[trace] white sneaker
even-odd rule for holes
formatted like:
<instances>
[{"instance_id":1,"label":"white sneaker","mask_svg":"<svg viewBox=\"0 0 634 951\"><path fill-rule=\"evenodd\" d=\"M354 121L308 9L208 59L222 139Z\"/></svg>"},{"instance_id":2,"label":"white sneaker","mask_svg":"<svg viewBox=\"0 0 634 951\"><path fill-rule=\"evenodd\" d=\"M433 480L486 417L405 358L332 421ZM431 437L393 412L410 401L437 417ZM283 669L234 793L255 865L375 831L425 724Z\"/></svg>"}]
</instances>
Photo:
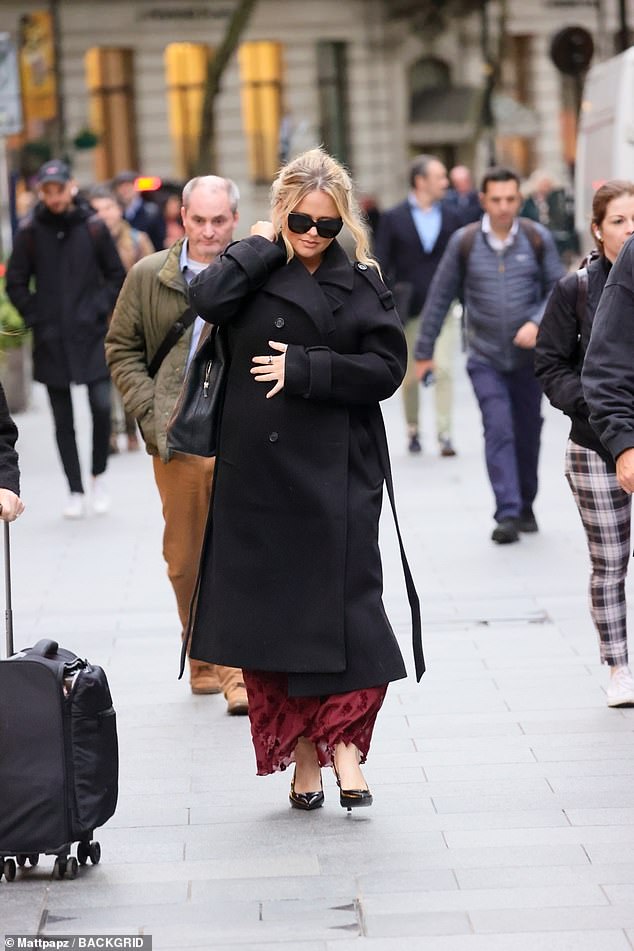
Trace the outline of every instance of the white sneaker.
<instances>
[{"instance_id":1,"label":"white sneaker","mask_svg":"<svg viewBox=\"0 0 634 951\"><path fill-rule=\"evenodd\" d=\"M69 519L82 519L85 515L85 498L83 493L75 492L71 492L67 502L63 510L63 517Z\"/></svg>"},{"instance_id":2,"label":"white sneaker","mask_svg":"<svg viewBox=\"0 0 634 951\"><path fill-rule=\"evenodd\" d=\"M607 702L609 707L617 707L621 706L634 705L634 680L628 665L610 666L610 679L607 691Z\"/></svg>"},{"instance_id":3,"label":"white sneaker","mask_svg":"<svg viewBox=\"0 0 634 951\"><path fill-rule=\"evenodd\" d=\"M92 491L92 508L95 514L100 515L106 514L110 508L110 498L105 485L104 476L100 475L93 478Z\"/></svg>"}]
</instances>

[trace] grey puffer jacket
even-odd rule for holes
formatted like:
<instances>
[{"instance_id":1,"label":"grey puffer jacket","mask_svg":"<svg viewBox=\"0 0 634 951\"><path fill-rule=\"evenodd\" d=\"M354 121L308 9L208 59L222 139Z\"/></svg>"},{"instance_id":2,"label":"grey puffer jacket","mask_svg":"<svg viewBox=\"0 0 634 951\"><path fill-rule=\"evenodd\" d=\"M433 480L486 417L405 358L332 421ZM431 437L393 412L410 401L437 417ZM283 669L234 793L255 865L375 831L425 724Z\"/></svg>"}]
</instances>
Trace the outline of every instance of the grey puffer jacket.
<instances>
[{"instance_id":1,"label":"grey puffer jacket","mask_svg":"<svg viewBox=\"0 0 634 951\"><path fill-rule=\"evenodd\" d=\"M460 229L452 236L432 282L421 317L421 323L415 353L417 359L432 359L435 343L452 300L459 298L463 300L467 315L466 325L468 353L502 372L509 372L531 361L532 351L518 347L512 342L520 327L530 320L539 326L552 287L565 273L551 235L542 225L531 223L540 233L543 243L543 252L540 261L525 233L520 227L512 244L501 252L494 250L481 229L477 232L467 261L462 263L460 246L464 229Z\"/></svg>"}]
</instances>

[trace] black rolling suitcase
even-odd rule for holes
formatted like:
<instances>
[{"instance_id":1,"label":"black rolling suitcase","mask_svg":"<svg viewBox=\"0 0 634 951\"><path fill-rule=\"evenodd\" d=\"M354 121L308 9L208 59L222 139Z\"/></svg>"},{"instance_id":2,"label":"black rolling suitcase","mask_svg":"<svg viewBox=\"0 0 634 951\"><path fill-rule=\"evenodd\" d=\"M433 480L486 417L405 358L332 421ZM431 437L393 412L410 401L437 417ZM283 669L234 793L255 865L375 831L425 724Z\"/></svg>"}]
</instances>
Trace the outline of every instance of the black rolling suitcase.
<instances>
[{"instance_id":1,"label":"black rolling suitcase","mask_svg":"<svg viewBox=\"0 0 634 951\"><path fill-rule=\"evenodd\" d=\"M12 882L16 874L16 865L37 865L40 854L56 855L54 876L75 878L80 864L99 862L101 848L92 835L115 812L118 787L118 749L115 714L104 670L60 648L54 640L40 640L34 647L14 654L10 576L9 524L5 523L5 559L7 659L0 661L0 877ZM69 853L77 841L77 858Z\"/></svg>"}]
</instances>

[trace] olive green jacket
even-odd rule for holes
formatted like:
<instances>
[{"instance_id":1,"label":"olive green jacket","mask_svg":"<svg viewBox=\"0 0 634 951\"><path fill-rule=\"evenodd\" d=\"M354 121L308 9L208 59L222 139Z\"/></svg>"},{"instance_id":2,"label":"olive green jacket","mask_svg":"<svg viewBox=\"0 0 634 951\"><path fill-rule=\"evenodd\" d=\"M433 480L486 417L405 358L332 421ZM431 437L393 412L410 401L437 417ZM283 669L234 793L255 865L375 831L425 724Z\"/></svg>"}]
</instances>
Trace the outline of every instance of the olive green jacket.
<instances>
[{"instance_id":1,"label":"olive green jacket","mask_svg":"<svg viewBox=\"0 0 634 951\"><path fill-rule=\"evenodd\" d=\"M126 411L132 414L138 421L148 452L167 462L170 456L166 440L166 428L182 386L190 346L192 330L191 325L166 356L153 380L148 373L149 364L170 329L187 308L186 283L180 269L182 238L168 249L159 251L144 258L131 268L119 295L106 338L106 359L114 382L121 395Z\"/></svg>"}]
</instances>

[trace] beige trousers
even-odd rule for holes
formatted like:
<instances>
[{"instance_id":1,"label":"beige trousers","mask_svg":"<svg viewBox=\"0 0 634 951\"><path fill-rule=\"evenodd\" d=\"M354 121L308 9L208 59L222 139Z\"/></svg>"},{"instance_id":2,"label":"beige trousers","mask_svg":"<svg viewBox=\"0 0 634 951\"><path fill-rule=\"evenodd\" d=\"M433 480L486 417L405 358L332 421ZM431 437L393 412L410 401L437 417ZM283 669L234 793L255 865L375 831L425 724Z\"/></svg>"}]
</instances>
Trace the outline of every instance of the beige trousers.
<instances>
[{"instance_id":1,"label":"beige trousers","mask_svg":"<svg viewBox=\"0 0 634 951\"><path fill-rule=\"evenodd\" d=\"M455 355L458 323L451 307L447 315L434 347L435 381L433 388L435 400L436 422L436 432L438 436L451 437L453 393L453 364ZM414 351L420 320L410 319L404 327L408 350L408 362L406 375L402 384L402 392L406 422L411 431L419 431L420 384L416 377Z\"/></svg>"}]
</instances>

